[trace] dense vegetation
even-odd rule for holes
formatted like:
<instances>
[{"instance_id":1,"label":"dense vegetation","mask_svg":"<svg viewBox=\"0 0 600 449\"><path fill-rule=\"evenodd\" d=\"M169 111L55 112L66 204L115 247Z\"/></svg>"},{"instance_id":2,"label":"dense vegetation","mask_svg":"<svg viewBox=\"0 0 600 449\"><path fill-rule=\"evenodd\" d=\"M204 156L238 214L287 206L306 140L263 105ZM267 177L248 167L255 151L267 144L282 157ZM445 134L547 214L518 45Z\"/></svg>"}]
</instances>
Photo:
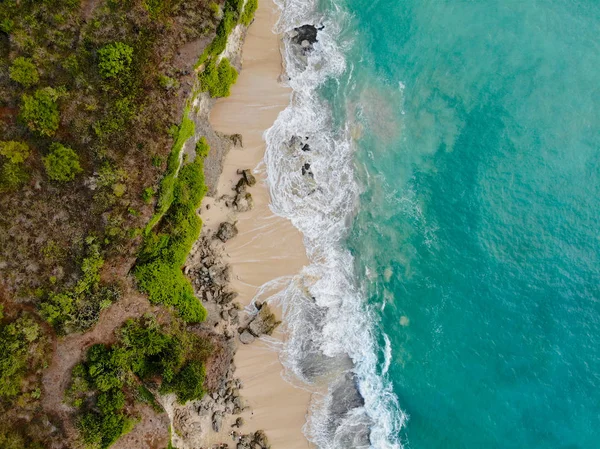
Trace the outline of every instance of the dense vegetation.
<instances>
[{"instance_id":1,"label":"dense vegetation","mask_svg":"<svg viewBox=\"0 0 600 449\"><path fill-rule=\"evenodd\" d=\"M176 320L168 325L160 326L153 316L146 316L138 320L129 320L118 332L118 342L112 345L96 344L89 349L85 360L73 369L72 380L68 395L72 404L81 409L78 427L86 444L94 447L107 448L120 436L130 430L136 419L132 410L136 401L153 401L153 394L147 386L159 383L158 391L165 393L174 392L181 403L202 398L205 372L203 363L211 348L208 341L188 331Z\"/></svg>"},{"instance_id":2,"label":"dense vegetation","mask_svg":"<svg viewBox=\"0 0 600 449\"><path fill-rule=\"evenodd\" d=\"M175 307L181 319L191 323L204 321L206 314L206 310L195 296L190 282L182 272L182 267L193 244L198 238L201 228L201 219L196 212L206 192L203 167L204 158L208 153L208 146L204 138L200 138L196 147L196 156L192 162L184 163L180 169L177 177L173 179L173 187L161 185L162 200L169 206L154 229L148 228L135 271L140 289L147 293L151 302ZM171 179L166 178L162 181L171 183ZM169 204L167 198L171 199Z\"/></svg>"},{"instance_id":3,"label":"dense vegetation","mask_svg":"<svg viewBox=\"0 0 600 449\"><path fill-rule=\"evenodd\" d=\"M152 317L128 322L119 332L116 344L94 344L74 370L68 396L82 441L90 448L107 447L136 424L136 404L144 402L159 410L154 394L174 392L181 403L204 395L205 363L211 344L186 329L187 323L203 322L207 314L181 269L202 225L196 212L205 193L203 162L210 149L203 138L196 144L196 155L183 155L184 144L196 134L187 100L191 92L205 91L214 97L226 96L238 73L221 54L235 25L250 23L256 7L256 0L217 0L3 0L0 4L0 202L0 228L0 448L74 447L55 415L43 407L42 374L52 359L53 339L91 329L105 310L126 292L131 281L126 275L131 267L139 289L148 294L149 301L176 311L178 318L163 319L161 326ZM177 51L187 43L203 42L214 36L197 64Z\"/></svg>"}]
</instances>

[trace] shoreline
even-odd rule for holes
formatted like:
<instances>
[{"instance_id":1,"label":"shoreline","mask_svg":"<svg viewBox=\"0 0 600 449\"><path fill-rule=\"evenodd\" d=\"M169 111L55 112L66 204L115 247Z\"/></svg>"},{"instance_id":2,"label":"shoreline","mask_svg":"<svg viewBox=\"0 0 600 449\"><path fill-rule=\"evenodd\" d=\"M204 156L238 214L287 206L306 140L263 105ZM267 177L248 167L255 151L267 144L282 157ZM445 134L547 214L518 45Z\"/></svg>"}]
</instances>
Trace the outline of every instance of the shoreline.
<instances>
[{"instance_id":1,"label":"shoreline","mask_svg":"<svg viewBox=\"0 0 600 449\"><path fill-rule=\"evenodd\" d=\"M226 155L215 196L205 198L201 215L204 223L203 234L214 232L222 221L235 221L239 232L235 239L225 243L223 261L232 268L230 287L239 294L238 301L244 306L248 306L264 284L279 277L296 275L308 262L300 232L286 219L275 215L269 208L270 198L265 181L263 158L266 144L263 138L264 131L272 126L279 113L289 105L291 90L277 83L282 71L282 60L280 52L280 37L272 32L278 13L276 5L271 1L259 3L254 22L249 28L243 46L242 56L243 68L228 98L218 99L210 114L209 121L215 131L227 134L242 134L242 148L235 146ZM242 344L238 338L235 358L236 376L242 383L241 394L250 409L241 414L245 421L243 432L265 431L272 446L292 449L313 447L301 431L306 422L311 393L291 385L282 376L283 367L272 344L259 340L249 345ZM223 195L230 195L239 177L237 169L252 169L258 183L250 189L254 203L254 208L241 214L234 213L217 198ZM227 440L229 427L224 425L225 430L209 435L208 445L217 444ZM286 336L279 327L272 336L281 342Z\"/></svg>"}]
</instances>

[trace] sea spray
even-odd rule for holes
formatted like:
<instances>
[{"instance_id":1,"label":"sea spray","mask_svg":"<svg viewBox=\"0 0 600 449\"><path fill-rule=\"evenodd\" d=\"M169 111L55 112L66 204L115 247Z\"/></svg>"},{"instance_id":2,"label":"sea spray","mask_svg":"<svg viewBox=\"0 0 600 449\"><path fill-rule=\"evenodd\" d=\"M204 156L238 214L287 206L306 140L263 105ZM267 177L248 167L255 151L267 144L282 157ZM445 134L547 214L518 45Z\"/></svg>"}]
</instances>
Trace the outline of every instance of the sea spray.
<instances>
[{"instance_id":1,"label":"sea spray","mask_svg":"<svg viewBox=\"0 0 600 449\"><path fill-rule=\"evenodd\" d=\"M405 419L387 382L378 373L378 347L373 332L374 316L366 306L364 289L355 277L353 257L343 244L356 209L360 191L353 174L353 147L348 125L336 126L333 121L331 106L318 92L325 82L338 79L347 69L339 37L346 19L342 10L338 8L331 14L318 12L315 1L276 1L282 12L275 31L283 36L283 57L289 86L293 89L291 103L279 116L273 126L264 133L267 146L265 160L273 211L288 218L303 234L310 265L288 283L286 288L274 298L281 302L288 337L281 350L281 360L289 373L306 386L327 382L327 394L314 396L305 432L308 438L322 449L344 449L364 447L385 448L400 448L398 436ZM302 40L298 28L307 25L318 31L316 41Z\"/></svg>"}]
</instances>

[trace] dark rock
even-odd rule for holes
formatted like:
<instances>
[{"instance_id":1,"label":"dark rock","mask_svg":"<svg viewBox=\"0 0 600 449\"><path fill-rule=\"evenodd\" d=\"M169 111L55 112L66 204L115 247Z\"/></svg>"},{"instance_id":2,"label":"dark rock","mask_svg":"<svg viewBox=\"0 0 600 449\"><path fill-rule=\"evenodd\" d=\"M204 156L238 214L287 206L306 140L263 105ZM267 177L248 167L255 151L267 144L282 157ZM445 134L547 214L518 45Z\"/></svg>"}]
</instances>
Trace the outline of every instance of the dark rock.
<instances>
[{"instance_id":1,"label":"dark rock","mask_svg":"<svg viewBox=\"0 0 600 449\"><path fill-rule=\"evenodd\" d=\"M236 292L228 292L223 294L220 298L220 304L226 304L230 303L240 295Z\"/></svg>"},{"instance_id":2,"label":"dark rock","mask_svg":"<svg viewBox=\"0 0 600 449\"><path fill-rule=\"evenodd\" d=\"M238 145L241 147L243 147L242 139L242 135L240 134L232 134L231 136L230 134L230 139L232 142L234 146Z\"/></svg>"},{"instance_id":3,"label":"dark rock","mask_svg":"<svg viewBox=\"0 0 600 449\"><path fill-rule=\"evenodd\" d=\"M250 187L254 186L256 183L256 179L254 175L252 174L250 169L244 169L242 172L243 178Z\"/></svg>"},{"instance_id":4,"label":"dark rock","mask_svg":"<svg viewBox=\"0 0 600 449\"><path fill-rule=\"evenodd\" d=\"M238 194L242 193L246 191L247 182L244 177L243 177L239 179L234 189Z\"/></svg>"},{"instance_id":5,"label":"dark rock","mask_svg":"<svg viewBox=\"0 0 600 449\"><path fill-rule=\"evenodd\" d=\"M304 144L302 148L300 149L304 152L308 152L311 151L310 146L308 144Z\"/></svg>"},{"instance_id":6,"label":"dark rock","mask_svg":"<svg viewBox=\"0 0 600 449\"><path fill-rule=\"evenodd\" d=\"M233 223L226 222L221 223L216 235L221 241L225 242L236 236L239 232L237 228Z\"/></svg>"},{"instance_id":7,"label":"dark rock","mask_svg":"<svg viewBox=\"0 0 600 449\"><path fill-rule=\"evenodd\" d=\"M296 44L301 45L303 41L307 41L307 42L311 48L314 43L318 42L317 35L319 30L313 25L307 24L296 28L293 30L297 33L293 39Z\"/></svg>"},{"instance_id":8,"label":"dark rock","mask_svg":"<svg viewBox=\"0 0 600 449\"><path fill-rule=\"evenodd\" d=\"M242 417L238 417L233 425L234 426L238 428L242 427L244 424L244 419Z\"/></svg>"}]
</instances>

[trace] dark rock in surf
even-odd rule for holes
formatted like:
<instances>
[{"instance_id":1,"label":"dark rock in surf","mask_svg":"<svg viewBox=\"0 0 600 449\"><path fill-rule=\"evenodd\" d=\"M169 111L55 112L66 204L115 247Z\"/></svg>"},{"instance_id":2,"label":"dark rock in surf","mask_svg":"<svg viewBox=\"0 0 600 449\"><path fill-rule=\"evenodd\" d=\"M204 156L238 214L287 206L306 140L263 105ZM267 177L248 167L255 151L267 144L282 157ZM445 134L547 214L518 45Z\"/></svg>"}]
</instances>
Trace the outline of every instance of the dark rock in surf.
<instances>
[{"instance_id":1,"label":"dark rock in surf","mask_svg":"<svg viewBox=\"0 0 600 449\"><path fill-rule=\"evenodd\" d=\"M295 28L294 30L297 34L293 39L296 44L301 45L303 41L307 41L310 48L314 43L318 42L317 35L319 30L313 25L308 24Z\"/></svg>"}]
</instances>

